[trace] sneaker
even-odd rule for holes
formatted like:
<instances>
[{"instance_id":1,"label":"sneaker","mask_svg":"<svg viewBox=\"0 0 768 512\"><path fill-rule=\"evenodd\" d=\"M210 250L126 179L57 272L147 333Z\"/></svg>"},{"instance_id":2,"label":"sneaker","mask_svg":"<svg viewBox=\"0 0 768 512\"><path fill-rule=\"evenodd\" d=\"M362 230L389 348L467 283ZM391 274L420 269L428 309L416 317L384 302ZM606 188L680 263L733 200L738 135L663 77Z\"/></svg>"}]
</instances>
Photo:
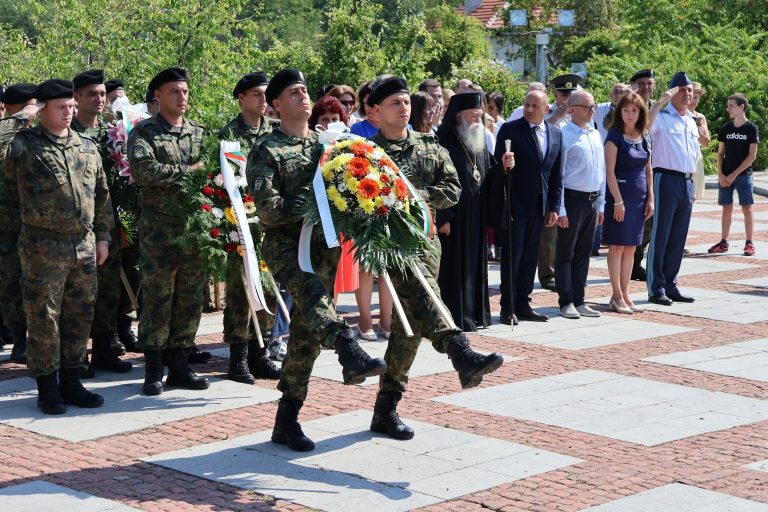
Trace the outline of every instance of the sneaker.
<instances>
[{"instance_id":1,"label":"sneaker","mask_svg":"<svg viewBox=\"0 0 768 512\"><path fill-rule=\"evenodd\" d=\"M572 319L579 319L581 316L579 312L572 302L560 308L560 315L565 318Z\"/></svg>"},{"instance_id":2,"label":"sneaker","mask_svg":"<svg viewBox=\"0 0 768 512\"><path fill-rule=\"evenodd\" d=\"M729 248L728 242L722 240L708 249L708 253L713 254L720 254L728 252Z\"/></svg>"},{"instance_id":3,"label":"sneaker","mask_svg":"<svg viewBox=\"0 0 768 512\"><path fill-rule=\"evenodd\" d=\"M755 249L754 245L751 241L747 241L745 244L744 248L743 253L745 256L753 256L755 253Z\"/></svg>"},{"instance_id":4,"label":"sneaker","mask_svg":"<svg viewBox=\"0 0 768 512\"><path fill-rule=\"evenodd\" d=\"M598 311L593 309L585 304L576 307L576 311L583 317L591 317L595 318L597 317L601 317L601 313Z\"/></svg>"}]
</instances>

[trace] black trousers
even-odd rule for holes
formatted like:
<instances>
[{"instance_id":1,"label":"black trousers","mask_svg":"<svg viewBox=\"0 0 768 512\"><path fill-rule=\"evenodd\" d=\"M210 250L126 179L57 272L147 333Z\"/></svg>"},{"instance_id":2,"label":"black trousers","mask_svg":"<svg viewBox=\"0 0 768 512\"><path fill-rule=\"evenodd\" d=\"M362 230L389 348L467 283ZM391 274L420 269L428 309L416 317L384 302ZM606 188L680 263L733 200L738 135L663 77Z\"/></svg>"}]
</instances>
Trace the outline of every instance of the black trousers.
<instances>
[{"instance_id":1,"label":"black trousers","mask_svg":"<svg viewBox=\"0 0 768 512\"><path fill-rule=\"evenodd\" d=\"M539 213L542 209L540 201L535 211L525 216L514 216L510 223L510 230L504 242L503 253L503 258L500 263L501 271L501 296L500 303L502 311L511 312L530 309L530 296L533 290L539 249L539 244L544 224L544 216Z\"/></svg>"},{"instance_id":2,"label":"black trousers","mask_svg":"<svg viewBox=\"0 0 768 512\"><path fill-rule=\"evenodd\" d=\"M555 263L555 280L559 298L558 302L561 307L571 303L577 306L584 304L584 293L588 272L593 240L599 213L597 198L591 200L583 193L564 189L564 203L569 224L569 228L558 228L558 232Z\"/></svg>"}]
</instances>

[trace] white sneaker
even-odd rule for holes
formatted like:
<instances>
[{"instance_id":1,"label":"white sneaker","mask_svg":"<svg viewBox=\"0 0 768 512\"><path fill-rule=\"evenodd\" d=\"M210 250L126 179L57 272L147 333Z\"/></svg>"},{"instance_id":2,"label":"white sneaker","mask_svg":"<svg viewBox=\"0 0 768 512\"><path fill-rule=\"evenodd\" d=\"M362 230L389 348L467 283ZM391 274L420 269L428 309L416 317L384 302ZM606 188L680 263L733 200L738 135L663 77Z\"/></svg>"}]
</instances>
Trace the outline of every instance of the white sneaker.
<instances>
[{"instance_id":1,"label":"white sneaker","mask_svg":"<svg viewBox=\"0 0 768 512\"><path fill-rule=\"evenodd\" d=\"M572 302L568 305L560 307L560 315L565 318L572 319L579 319L581 316L579 312Z\"/></svg>"},{"instance_id":2,"label":"white sneaker","mask_svg":"<svg viewBox=\"0 0 768 512\"><path fill-rule=\"evenodd\" d=\"M583 304L575 308L580 315L586 317L601 317L601 313L591 308L585 304Z\"/></svg>"},{"instance_id":3,"label":"white sneaker","mask_svg":"<svg viewBox=\"0 0 768 512\"><path fill-rule=\"evenodd\" d=\"M373 329L371 329L365 332L363 332L358 328L357 327L358 332L358 336L362 339L368 341L376 341L378 337L376 333Z\"/></svg>"}]
</instances>

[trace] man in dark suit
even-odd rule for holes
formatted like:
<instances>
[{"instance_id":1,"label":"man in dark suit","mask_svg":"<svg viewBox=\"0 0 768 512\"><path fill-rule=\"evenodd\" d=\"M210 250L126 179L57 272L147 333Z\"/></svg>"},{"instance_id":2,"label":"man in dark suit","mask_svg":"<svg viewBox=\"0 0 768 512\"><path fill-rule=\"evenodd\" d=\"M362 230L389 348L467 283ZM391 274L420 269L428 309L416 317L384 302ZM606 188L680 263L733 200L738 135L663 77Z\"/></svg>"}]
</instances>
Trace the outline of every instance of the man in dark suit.
<instances>
[{"instance_id":1,"label":"man in dark suit","mask_svg":"<svg viewBox=\"0 0 768 512\"><path fill-rule=\"evenodd\" d=\"M501 264L501 323L511 324L516 318L537 321L547 321L548 317L534 311L530 305L530 295L533 289L539 245L542 229L556 224L560 206L562 183L560 158L561 132L557 127L543 121L549 110L548 96L543 91L531 91L525 97L523 118L503 124L499 131L494 154L498 162L502 162L502 156L507 152L506 141L510 141L510 150L514 155L514 167L510 170L498 164L494 170L494 183L501 185L490 188L497 192L491 207L490 215L501 216L500 227L508 232L504 254Z\"/></svg>"}]
</instances>

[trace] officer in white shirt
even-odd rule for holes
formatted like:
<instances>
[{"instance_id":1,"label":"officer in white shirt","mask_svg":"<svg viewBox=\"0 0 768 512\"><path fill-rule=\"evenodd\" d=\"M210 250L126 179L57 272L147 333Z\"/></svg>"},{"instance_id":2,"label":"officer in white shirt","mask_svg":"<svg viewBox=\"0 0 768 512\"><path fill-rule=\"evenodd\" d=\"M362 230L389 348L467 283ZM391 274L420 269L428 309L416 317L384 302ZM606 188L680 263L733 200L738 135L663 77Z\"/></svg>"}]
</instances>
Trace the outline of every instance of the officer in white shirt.
<instances>
[{"instance_id":1,"label":"officer in white shirt","mask_svg":"<svg viewBox=\"0 0 768 512\"><path fill-rule=\"evenodd\" d=\"M561 154L563 192L560 211L557 223L558 227L555 262L555 278L561 317L577 319L582 316L599 317L601 313L584 304L584 295L594 234L596 225L602 224L605 192L606 173L602 138L595 128L593 118L596 106L592 95L584 90L572 92L567 101L567 111L571 120L562 128L563 140Z\"/></svg>"},{"instance_id":2,"label":"officer in white shirt","mask_svg":"<svg viewBox=\"0 0 768 512\"><path fill-rule=\"evenodd\" d=\"M699 132L695 122L688 109L693 90L692 82L682 70L674 75L669 84L670 88L650 110L651 125L650 134L653 141L654 208L654 222L648 257L647 274L647 283L649 302L668 306L676 302L693 302L694 298L682 294L677 286L677 276L680 268L694 200L694 185L692 180L700 152L699 145Z\"/></svg>"}]
</instances>

